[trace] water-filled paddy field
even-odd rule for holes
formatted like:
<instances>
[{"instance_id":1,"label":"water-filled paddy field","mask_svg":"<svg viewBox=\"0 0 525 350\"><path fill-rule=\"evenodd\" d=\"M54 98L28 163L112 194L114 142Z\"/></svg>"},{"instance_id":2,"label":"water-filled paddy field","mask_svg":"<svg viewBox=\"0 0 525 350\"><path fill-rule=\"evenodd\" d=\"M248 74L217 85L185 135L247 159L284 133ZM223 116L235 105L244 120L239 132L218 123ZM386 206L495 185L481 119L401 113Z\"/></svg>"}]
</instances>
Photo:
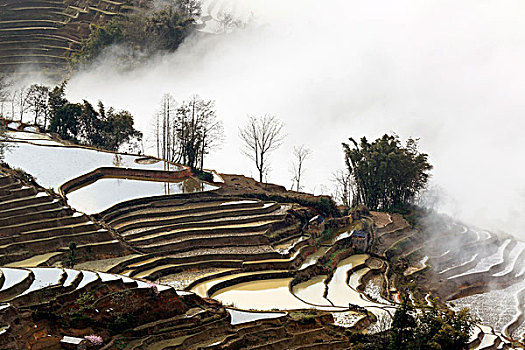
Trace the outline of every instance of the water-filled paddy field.
<instances>
[{"instance_id":1,"label":"water-filled paddy field","mask_svg":"<svg viewBox=\"0 0 525 350\"><path fill-rule=\"evenodd\" d=\"M164 182L109 178L102 178L91 184L74 191L67 194L68 201L71 206L83 212L90 213L98 213L118 203L129 200L145 197L200 192L213 190L219 188L193 178L189 178L175 182Z\"/></svg>"}]
</instances>

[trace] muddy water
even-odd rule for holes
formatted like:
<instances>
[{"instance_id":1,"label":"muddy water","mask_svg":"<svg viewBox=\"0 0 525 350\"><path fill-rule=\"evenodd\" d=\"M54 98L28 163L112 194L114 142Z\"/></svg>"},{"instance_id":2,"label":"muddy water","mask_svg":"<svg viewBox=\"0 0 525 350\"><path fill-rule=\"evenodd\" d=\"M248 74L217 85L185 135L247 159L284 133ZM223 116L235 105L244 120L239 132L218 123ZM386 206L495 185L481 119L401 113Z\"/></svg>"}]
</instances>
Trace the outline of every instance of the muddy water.
<instances>
[{"instance_id":1,"label":"muddy water","mask_svg":"<svg viewBox=\"0 0 525 350\"><path fill-rule=\"evenodd\" d=\"M496 335L492 334L492 330L491 328L486 326L480 325L480 327L484 333L485 333L483 338L482 341L478 347L478 349L483 349L492 345L496 339L497 337Z\"/></svg>"},{"instance_id":2,"label":"muddy water","mask_svg":"<svg viewBox=\"0 0 525 350\"><path fill-rule=\"evenodd\" d=\"M232 305L238 308L245 309L268 310L277 309L281 310L294 309L306 309L313 306L303 302L291 294L289 290L289 284L292 278L283 278L281 279L276 279L255 281L243 283L224 289L213 295L214 299L218 300L227 305Z\"/></svg>"},{"instance_id":3,"label":"muddy water","mask_svg":"<svg viewBox=\"0 0 525 350\"><path fill-rule=\"evenodd\" d=\"M251 309L268 311L271 310L281 310L304 309L314 308L315 307L302 301L295 297L289 290L289 285L292 279L290 278L282 278L280 279L262 280L243 283L221 290L213 295L213 298L227 305L233 305L238 308L247 310ZM331 307L320 307L316 306L315 308L330 311L338 310L337 308Z\"/></svg>"},{"instance_id":4,"label":"muddy water","mask_svg":"<svg viewBox=\"0 0 525 350\"><path fill-rule=\"evenodd\" d=\"M355 289L359 286L359 282L362 277L370 270L369 268L365 267L353 273L350 277L348 283L351 288Z\"/></svg>"},{"instance_id":5,"label":"muddy water","mask_svg":"<svg viewBox=\"0 0 525 350\"><path fill-rule=\"evenodd\" d=\"M310 266L315 264L318 260L320 258L328 251L329 247L320 247L316 252L308 256L304 261L299 270L302 270Z\"/></svg>"},{"instance_id":6,"label":"muddy water","mask_svg":"<svg viewBox=\"0 0 525 350\"><path fill-rule=\"evenodd\" d=\"M351 303L363 306L364 299L361 299L360 293L350 287L347 283L348 271L365 260L366 256L360 257L356 255L342 261L338 266L331 280L328 285L328 292L327 297L334 305L345 306ZM353 284L356 284L355 280L356 278L354 273L351 277Z\"/></svg>"},{"instance_id":7,"label":"muddy water","mask_svg":"<svg viewBox=\"0 0 525 350\"><path fill-rule=\"evenodd\" d=\"M272 247L277 251L278 251L282 254L287 254L291 249L293 247L298 243L308 238L307 236L303 236L295 238L292 239L276 245Z\"/></svg>"},{"instance_id":8,"label":"muddy water","mask_svg":"<svg viewBox=\"0 0 525 350\"><path fill-rule=\"evenodd\" d=\"M370 269L366 268L362 268L351 275L347 284L348 273L352 268L360 264L364 263L368 256L364 254L360 254L358 255L354 255L340 262L337 267L332 279L328 285L328 292L327 297L334 305L342 307L347 307L349 303L369 308L376 314L382 314L386 312L382 309L385 305L369 301L362 298L361 294L355 289L359 283L359 279Z\"/></svg>"},{"instance_id":9,"label":"muddy water","mask_svg":"<svg viewBox=\"0 0 525 350\"><path fill-rule=\"evenodd\" d=\"M313 304L327 306L331 306L329 301L323 297L326 285L325 286L326 275L321 275L313 278L307 281L298 284L294 286L292 290L293 294L302 300L308 303Z\"/></svg>"},{"instance_id":10,"label":"muddy water","mask_svg":"<svg viewBox=\"0 0 525 350\"><path fill-rule=\"evenodd\" d=\"M208 290L215 285L221 282L232 279L245 276L252 275L263 274L261 273L281 272L279 271L262 271L258 272L248 272L229 275L217 278L207 281L198 284L191 289L191 291L202 297L208 297Z\"/></svg>"},{"instance_id":11,"label":"muddy water","mask_svg":"<svg viewBox=\"0 0 525 350\"><path fill-rule=\"evenodd\" d=\"M9 267L35 267L46 262L51 258L57 255L61 254L61 252L50 252L52 253L48 253L40 255L34 256L25 260L13 262L14 263L7 264L4 266Z\"/></svg>"},{"instance_id":12,"label":"muddy water","mask_svg":"<svg viewBox=\"0 0 525 350\"><path fill-rule=\"evenodd\" d=\"M343 239L348 238L351 236L352 232L347 230L341 230L343 231L339 231L337 235L327 244L332 245L333 245L338 241Z\"/></svg>"}]
</instances>

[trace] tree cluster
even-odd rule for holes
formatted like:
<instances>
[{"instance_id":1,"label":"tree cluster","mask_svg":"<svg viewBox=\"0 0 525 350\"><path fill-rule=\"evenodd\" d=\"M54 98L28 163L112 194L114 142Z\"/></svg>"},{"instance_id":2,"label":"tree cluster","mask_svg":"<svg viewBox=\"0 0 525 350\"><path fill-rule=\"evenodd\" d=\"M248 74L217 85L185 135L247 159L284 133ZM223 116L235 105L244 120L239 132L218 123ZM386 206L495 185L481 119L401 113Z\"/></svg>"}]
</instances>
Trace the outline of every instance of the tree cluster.
<instances>
[{"instance_id":1,"label":"tree cluster","mask_svg":"<svg viewBox=\"0 0 525 350\"><path fill-rule=\"evenodd\" d=\"M70 140L76 143L88 145L114 151L118 151L122 144L141 141L142 133L138 131L134 128L133 116L128 111L115 111L112 107L106 110L102 102L99 102L97 111L86 99L81 103L71 103L65 97L65 83L52 89L49 93L47 107L50 120L49 131L58 133L63 139Z\"/></svg>"},{"instance_id":2,"label":"tree cluster","mask_svg":"<svg viewBox=\"0 0 525 350\"><path fill-rule=\"evenodd\" d=\"M72 56L71 62L74 66L91 62L96 58L108 47L112 45L119 45L127 50L118 51L121 55L125 55L126 62L133 62L145 55L146 57L157 51L175 51L188 35L193 32L196 27L196 21L201 13L200 1L195 0L177 0L173 1L158 1L152 4L153 8L140 9L118 17L101 26L93 26L91 34L83 44L80 52Z\"/></svg>"},{"instance_id":3,"label":"tree cluster","mask_svg":"<svg viewBox=\"0 0 525 350\"><path fill-rule=\"evenodd\" d=\"M417 350L430 349L441 350L439 349L456 350L467 349L467 345L474 326L474 321L468 310L464 309L457 312L449 309L441 309L434 303L432 307L416 314L408 305L406 300L394 315L390 332L390 338L389 349L396 350Z\"/></svg>"},{"instance_id":4,"label":"tree cluster","mask_svg":"<svg viewBox=\"0 0 525 350\"><path fill-rule=\"evenodd\" d=\"M405 300L396 311L392 319L387 322L383 319L379 320L379 331L372 335L363 335L354 340L359 344L355 349L384 350L468 350L469 339L474 327L475 320L467 308L459 311L454 311L448 308L440 308L434 300L431 307L415 311Z\"/></svg>"},{"instance_id":5,"label":"tree cluster","mask_svg":"<svg viewBox=\"0 0 525 350\"><path fill-rule=\"evenodd\" d=\"M203 170L205 156L222 143L224 135L222 122L216 116L214 101L201 99L197 94L179 104L175 100L171 95L167 94L162 98L160 111L156 114L154 133L158 156L164 159L186 165L194 169Z\"/></svg>"},{"instance_id":6,"label":"tree cluster","mask_svg":"<svg viewBox=\"0 0 525 350\"><path fill-rule=\"evenodd\" d=\"M358 144L352 137L349 144L343 143L346 164L348 169L348 173L352 179L352 205L364 204L371 209L390 209L411 202L420 191L425 188L429 178L429 172L432 168L427 159L427 154L419 153L416 139L409 138L403 147L398 137L386 134L371 143L363 137Z\"/></svg>"},{"instance_id":7,"label":"tree cluster","mask_svg":"<svg viewBox=\"0 0 525 350\"><path fill-rule=\"evenodd\" d=\"M112 108L106 109L101 101L96 110L86 99L81 103L72 103L65 98L65 82L53 88L44 85L34 84L29 87L23 87L10 92L2 79L0 79L0 97L9 98L7 101L11 103L11 118L25 123L24 116L32 113L32 123L43 130L57 133L64 139L77 143L114 151L118 151L121 145L137 143L141 140L142 134L134 128L133 116L128 111L117 111ZM2 98L2 106L1 117L6 117L3 110L6 100ZM137 144L133 145L136 151Z\"/></svg>"}]
</instances>

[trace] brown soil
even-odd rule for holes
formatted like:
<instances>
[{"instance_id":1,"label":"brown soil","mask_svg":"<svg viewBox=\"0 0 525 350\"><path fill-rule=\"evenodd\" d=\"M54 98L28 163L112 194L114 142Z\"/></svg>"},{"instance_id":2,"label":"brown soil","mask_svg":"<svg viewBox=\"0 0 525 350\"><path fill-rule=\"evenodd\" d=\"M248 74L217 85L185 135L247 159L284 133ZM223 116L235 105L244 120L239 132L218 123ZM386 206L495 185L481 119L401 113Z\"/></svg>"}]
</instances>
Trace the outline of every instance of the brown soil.
<instances>
[{"instance_id":1,"label":"brown soil","mask_svg":"<svg viewBox=\"0 0 525 350\"><path fill-rule=\"evenodd\" d=\"M394 243L403 238L413 234L414 232L410 230L410 226L406 220L399 214L391 214L392 222L381 228L377 230L377 236L376 253L383 255Z\"/></svg>"},{"instance_id":2,"label":"brown soil","mask_svg":"<svg viewBox=\"0 0 525 350\"><path fill-rule=\"evenodd\" d=\"M374 222L376 228L383 228L389 224L392 223L391 215L387 213L383 212L377 212L371 211L370 214Z\"/></svg>"},{"instance_id":3,"label":"brown soil","mask_svg":"<svg viewBox=\"0 0 525 350\"><path fill-rule=\"evenodd\" d=\"M284 186L268 183L261 183L252 178L241 175L229 174L220 174L224 181L224 183L218 184L223 187L217 191L217 194L229 196L241 196L247 194L265 194L269 196L274 195L285 196L293 198L300 198L304 200L309 200L316 201L323 197L310 194L288 190Z\"/></svg>"}]
</instances>

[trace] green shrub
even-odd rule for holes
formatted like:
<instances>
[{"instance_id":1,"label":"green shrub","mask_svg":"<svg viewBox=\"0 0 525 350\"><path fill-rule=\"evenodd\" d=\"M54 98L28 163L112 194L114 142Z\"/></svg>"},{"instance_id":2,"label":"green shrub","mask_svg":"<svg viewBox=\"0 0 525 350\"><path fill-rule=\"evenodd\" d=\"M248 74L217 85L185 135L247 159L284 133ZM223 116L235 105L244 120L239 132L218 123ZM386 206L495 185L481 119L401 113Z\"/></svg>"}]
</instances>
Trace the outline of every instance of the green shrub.
<instances>
[{"instance_id":1,"label":"green shrub","mask_svg":"<svg viewBox=\"0 0 525 350\"><path fill-rule=\"evenodd\" d=\"M298 197L287 196L272 194L272 195L257 193L249 193L247 194L243 194L240 196L247 198L254 198L265 201L273 201L281 203L296 203L306 207L311 207L317 209L323 216L328 217L340 217L341 215L338 209L336 204L331 197L321 197L319 201L314 200L306 199Z\"/></svg>"}]
</instances>

